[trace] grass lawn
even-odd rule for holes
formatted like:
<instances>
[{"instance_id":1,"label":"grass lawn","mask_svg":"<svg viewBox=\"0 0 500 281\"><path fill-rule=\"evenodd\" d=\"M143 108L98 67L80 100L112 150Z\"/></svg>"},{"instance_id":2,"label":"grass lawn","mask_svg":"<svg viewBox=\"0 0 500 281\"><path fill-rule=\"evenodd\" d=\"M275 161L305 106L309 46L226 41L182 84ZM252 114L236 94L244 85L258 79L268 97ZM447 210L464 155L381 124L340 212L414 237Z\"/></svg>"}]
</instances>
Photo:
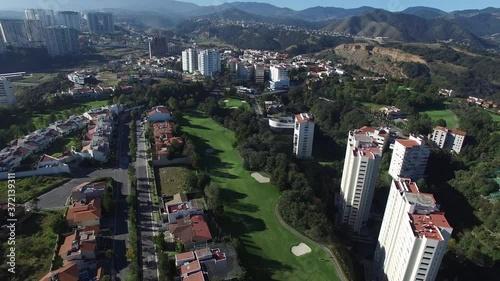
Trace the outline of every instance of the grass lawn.
<instances>
[{"instance_id":1,"label":"grass lawn","mask_svg":"<svg viewBox=\"0 0 500 281\"><path fill-rule=\"evenodd\" d=\"M66 150L70 150L72 146L73 147L77 147L81 146L81 142L79 134L75 136L71 137L65 137L58 139L53 143L51 144L49 148L42 152L42 153L47 154L51 156L56 157L60 156Z\"/></svg>"},{"instance_id":2,"label":"grass lawn","mask_svg":"<svg viewBox=\"0 0 500 281\"><path fill-rule=\"evenodd\" d=\"M238 107L242 107L247 110L250 110L251 107L249 103L243 102L241 102L246 100L243 100L235 98L223 98L222 100L222 104L223 102L225 108ZM224 100L228 100L228 102L224 102Z\"/></svg>"},{"instance_id":3,"label":"grass lawn","mask_svg":"<svg viewBox=\"0 0 500 281\"><path fill-rule=\"evenodd\" d=\"M159 176L160 184L160 188L161 196L164 195L171 196L178 193L183 191L183 185L185 181L186 176L191 172L188 168L184 167L166 167L164 168L160 168L157 175Z\"/></svg>"},{"instance_id":4,"label":"grass lawn","mask_svg":"<svg viewBox=\"0 0 500 281\"><path fill-rule=\"evenodd\" d=\"M38 212L33 214L28 219L21 224L18 224L16 228L16 271L14 275L7 271L8 265L5 257L9 246L7 242L3 242L1 253L2 254L0 269L0 280L33 281L39 280L49 272L56 242L57 236L49 227L50 218L60 214L56 212Z\"/></svg>"},{"instance_id":5,"label":"grass lawn","mask_svg":"<svg viewBox=\"0 0 500 281\"><path fill-rule=\"evenodd\" d=\"M422 111L418 113L424 113L428 115L433 121L436 121L440 119L444 119L445 120L447 124L447 128L452 129L457 129L459 126L459 121L457 116L449 109L443 109L439 110L432 110Z\"/></svg>"},{"instance_id":6,"label":"grass lawn","mask_svg":"<svg viewBox=\"0 0 500 281\"><path fill-rule=\"evenodd\" d=\"M75 107L79 107L84 106L88 107L91 109L99 107L106 106L108 105L108 101L106 100L95 100L97 101L92 101L81 103L75 103Z\"/></svg>"},{"instance_id":7,"label":"grass lawn","mask_svg":"<svg viewBox=\"0 0 500 281\"><path fill-rule=\"evenodd\" d=\"M497 114L490 113L491 116L494 122L500 122L500 115L495 115Z\"/></svg>"},{"instance_id":8,"label":"grass lawn","mask_svg":"<svg viewBox=\"0 0 500 281\"><path fill-rule=\"evenodd\" d=\"M15 185L16 189L16 203L23 203L56 187L57 187L70 180L69 178L46 176L39 176L35 177L32 177L16 179ZM7 202L8 181L0 181L0 202Z\"/></svg>"},{"instance_id":9,"label":"grass lawn","mask_svg":"<svg viewBox=\"0 0 500 281\"><path fill-rule=\"evenodd\" d=\"M372 103L367 102L363 102L362 105L368 108L373 112L378 112L380 108L387 107L389 107L389 105L384 105Z\"/></svg>"},{"instance_id":10,"label":"grass lawn","mask_svg":"<svg viewBox=\"0 0 500 281\"><path fill-rule=\"evenodd\" d=\"M203 163L212 177L212 181L220 185L226 218L219 223L226 234L239 238L244 245L245 251L240 257L244 265L254 280L285 280L289 281L318 280L333 281L338 280L336 273L327 256L318 248L311 246L313 252L300 257L294 256L291 252L291 247L300 244L301 240L281 226L274 214L274 206L280 196L276 187L271 184L260 184L251 177L250 172L243 169L241 160L236 150L231 147L235 138L233 133L225 129L214 121L198 112L186 112L184 115L183 130L195 144L203 158ZM212 154L205 154L204 150L210 146L216 151Z\"/></svg>"}]
</instances>

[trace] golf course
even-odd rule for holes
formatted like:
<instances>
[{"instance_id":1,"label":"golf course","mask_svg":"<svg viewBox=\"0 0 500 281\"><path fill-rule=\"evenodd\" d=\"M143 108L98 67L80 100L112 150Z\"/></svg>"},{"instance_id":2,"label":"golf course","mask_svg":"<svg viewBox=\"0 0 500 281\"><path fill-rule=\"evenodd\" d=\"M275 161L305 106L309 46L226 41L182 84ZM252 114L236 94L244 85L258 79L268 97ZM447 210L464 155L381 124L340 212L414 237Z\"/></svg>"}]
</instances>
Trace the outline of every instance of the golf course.
<instances>
[{"instance_id":1,"label":"golf course","mask_svg":"<svg viewBox=\"0 0 500 281\"><path fill-rule=\"evenodd\" d=\"M219 222L226 235L238 238L244 246L244 251L239 255L244 267L255 280L281 280L285 281L298 280L337 281L339 279L327 255L317 247L309 245L312 252L297 256L291 251L293 247L306 242L300 239L290 232L280 224L274 213L274 207L279 197L279 193L276 187L269 183L259 183L251 176L251 172L244 170L241 159L232 144L235 139L234 134L200 112L193 111L184 113L182 125L182 129L188 138L194 142L200 155L203 155L203 165L212 177L212 181L220 185L224 208L225 218ZM209 148L213 148L213 153L204 153Z\"/></svg>"}]
</instances>

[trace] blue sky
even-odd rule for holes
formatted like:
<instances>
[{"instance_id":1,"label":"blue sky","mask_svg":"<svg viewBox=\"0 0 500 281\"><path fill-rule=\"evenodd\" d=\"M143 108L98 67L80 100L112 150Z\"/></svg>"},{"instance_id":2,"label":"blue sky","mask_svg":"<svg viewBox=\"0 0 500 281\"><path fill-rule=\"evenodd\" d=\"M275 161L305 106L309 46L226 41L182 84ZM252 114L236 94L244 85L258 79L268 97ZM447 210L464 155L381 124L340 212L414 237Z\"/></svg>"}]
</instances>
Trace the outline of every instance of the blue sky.
<instances>
[{"instance_id":1,"label":"blue sky","mask_svg":"<svg viewBox=\"0 0 500 281\"><path fill-rule=\"evenodd\" d=\"M286 7L298 10L314 6L326 6L333 7L354 8L362 6L370 6L384 9L392 11L399 11L414 6L425 6L432 7L447 11L470 9L480 9L488 7L500 7L500 0L477 0L473 1L467 0L351 0L347 1L329 0L269 0L265 1L253 0L256 2L266 2L281 7ZM225 2L233 2L235 1L221 0L183 0L186 2L190 2L202 5L216 5Z\"/></svg>"}]
</instances>

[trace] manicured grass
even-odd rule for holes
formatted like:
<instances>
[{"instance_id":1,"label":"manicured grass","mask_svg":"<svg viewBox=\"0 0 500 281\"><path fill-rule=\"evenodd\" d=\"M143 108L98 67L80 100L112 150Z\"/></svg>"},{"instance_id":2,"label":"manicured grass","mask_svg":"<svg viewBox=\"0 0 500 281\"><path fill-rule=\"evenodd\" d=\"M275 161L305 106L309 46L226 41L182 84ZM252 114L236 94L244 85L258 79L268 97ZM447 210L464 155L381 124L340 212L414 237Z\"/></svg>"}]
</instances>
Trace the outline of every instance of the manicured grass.
<instances>
[{"instance_id":1,"label":"manicured grass","mask_svg":"<svg viewBox=\"0 0 500 281\"><path fill-rule=\"evenodd\" d=\"M384 105L372 103L366 102L364 102L361 104L371 110L373 112L377 112L381 109L379 108L388 107L390 106L388 105Z\"/></svg>"},{"instance_id":2,"label":"manicured grass","mask_svg":"<svg viewBox=\"0 0 500 281\"><path fill-rule=\"evenodd\" d=\"M46 176L38 176L36 177L21 178L15 180L16 194L16 203L22 203L29 200L50 190L61 185L66 182L70 180L69 178ZM7 202L8 183L7 181L0 181L0 202Z\"/></svg>"},{"instance_id":3,"label":"manicured grass","mask_svg":"<svg viewBox=\"0 0 500 281\"><path fill-rule=\"evenodd\" d=\"M439 110L431 110L423 111L419 112L422 113L426 114L434 121L436 121L440 119L444 119L445 120L447 124L447 128L452 129L457 129L459 126L459 122L458 118L452 110L448 109L443 109Z\"/></svg>"},{"instance_id":4,"label":"manicured grass","mask_svg":"<svg viewBox=\"0 0 500 281\"><path fill-rule=\"evenodd\" d=\"M235 138L233 133L225 129L214 121L198 112L186 112L184 115L183 130L195 144L199 152L203 157L203 163L212 177L212 181L220 185L226 218L219 223L226 234L239 239L243 243L245 250L240 257L246 270L253 276L253 280L318 280L333 281L338 280L336 273L327 256L318 248L311 246L313 252L300 257L294 256L291 252L291 247L303 242L294 235L281 226L274 214L274 206L279 197L279 192L273 184L259 184L250 176L250 172L243 169L241 159L236 150L231 147ZM216 151L212 154L205 154L204 150L210 146Z\"/></svg>"},{"instance_id":5,"label":"manicured grass","mask_svg":"<svg viewBox=\"0 0 500 281\"><path fill-rule=\"evenodd\" d=\"M95 101L91 101L83 103L77 103L76 102L75 107L85 106L90 108L91 109L99 107L106 106L108 105L108 101L106 100L99 100Z\"/></svg>"},{"instance_id":6,"label":"manicured grass","mask_svg":"<svg viewBox=\"0 0 500 281\"><path fill-rule=\"evenodd\" d=\"M8 248L13 246L8 245L6 241L2 241L1 253L4 260L0 266L0 280L39 280L49 272L56 242L57 236L49 227L49 221L55 216L61 214L56 212L38 212L33 214L27 220L22 223L17 225L16 230L16 242L15 246L16 250L16 269L15 274L7 272L8 265L5 258Z\"/></svg>"},{"instance_id":7,"label":"manicured grass","mask_svg":"<svg viewBox=\"0 0 500 281\"><path fill-rule=\"evenodd\" d=\"M495 115L497 114L490 113L491 116L494 122L500 122L500 115Z\"/></svg>"},{"instance_id":8,"label":"manicured grass","mask_svg":"<svg viewBox=\"0 0 500 281\"><path fill-rule=\"evenodd\" d=\"M158 174L160 181L160 188L161 196L166 195L171 196L180 192L184 190L183 186L185 182L185 179L190 172L191 172L188 168L184 167L166 167L164 168L160 168Z\"/></svg>"},{"instance_id":9,"label":"manicured grass","mask_svg":"<svg viewBox=\"0 0 500 281\"><path fill-rule=\"evenodd\" d=\"M224 105L225 108L238 107L242 107L247 110L250 110L251 106L244 100L239 99L235 98L222 98L221 100ZM223 102L226 100L228 100L228 102Z\"/></svg>"}]
</instances>

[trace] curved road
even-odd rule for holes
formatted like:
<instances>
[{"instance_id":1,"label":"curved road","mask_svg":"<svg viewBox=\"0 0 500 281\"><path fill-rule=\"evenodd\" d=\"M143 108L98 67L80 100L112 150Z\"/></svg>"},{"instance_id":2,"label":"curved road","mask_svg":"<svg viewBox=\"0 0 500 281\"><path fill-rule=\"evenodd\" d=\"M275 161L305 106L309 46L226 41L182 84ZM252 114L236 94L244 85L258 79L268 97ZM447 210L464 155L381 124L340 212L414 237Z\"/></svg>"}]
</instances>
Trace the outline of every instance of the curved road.
<instances>
[{"instance_id":1,"label":"curved road","mask_svg":"<svg viewBox=\"0 0 500 281\"><path fill-rule=\"evenodd\" d=\"M324 251L329 257L335 269L338 273L338 277L339 277L341 281L349 281L349 280L342 270L338 261L331 251L331 250L319 243L318 243L303 235L290 226L285 222L283 220L280 215L278 207L279 203L279 199L278 198L278 202L276 202L274 210L275 215L280 223L288 230L294 234L298 237L315 246L318 247Z\"/></svg>"}]
</instances>

